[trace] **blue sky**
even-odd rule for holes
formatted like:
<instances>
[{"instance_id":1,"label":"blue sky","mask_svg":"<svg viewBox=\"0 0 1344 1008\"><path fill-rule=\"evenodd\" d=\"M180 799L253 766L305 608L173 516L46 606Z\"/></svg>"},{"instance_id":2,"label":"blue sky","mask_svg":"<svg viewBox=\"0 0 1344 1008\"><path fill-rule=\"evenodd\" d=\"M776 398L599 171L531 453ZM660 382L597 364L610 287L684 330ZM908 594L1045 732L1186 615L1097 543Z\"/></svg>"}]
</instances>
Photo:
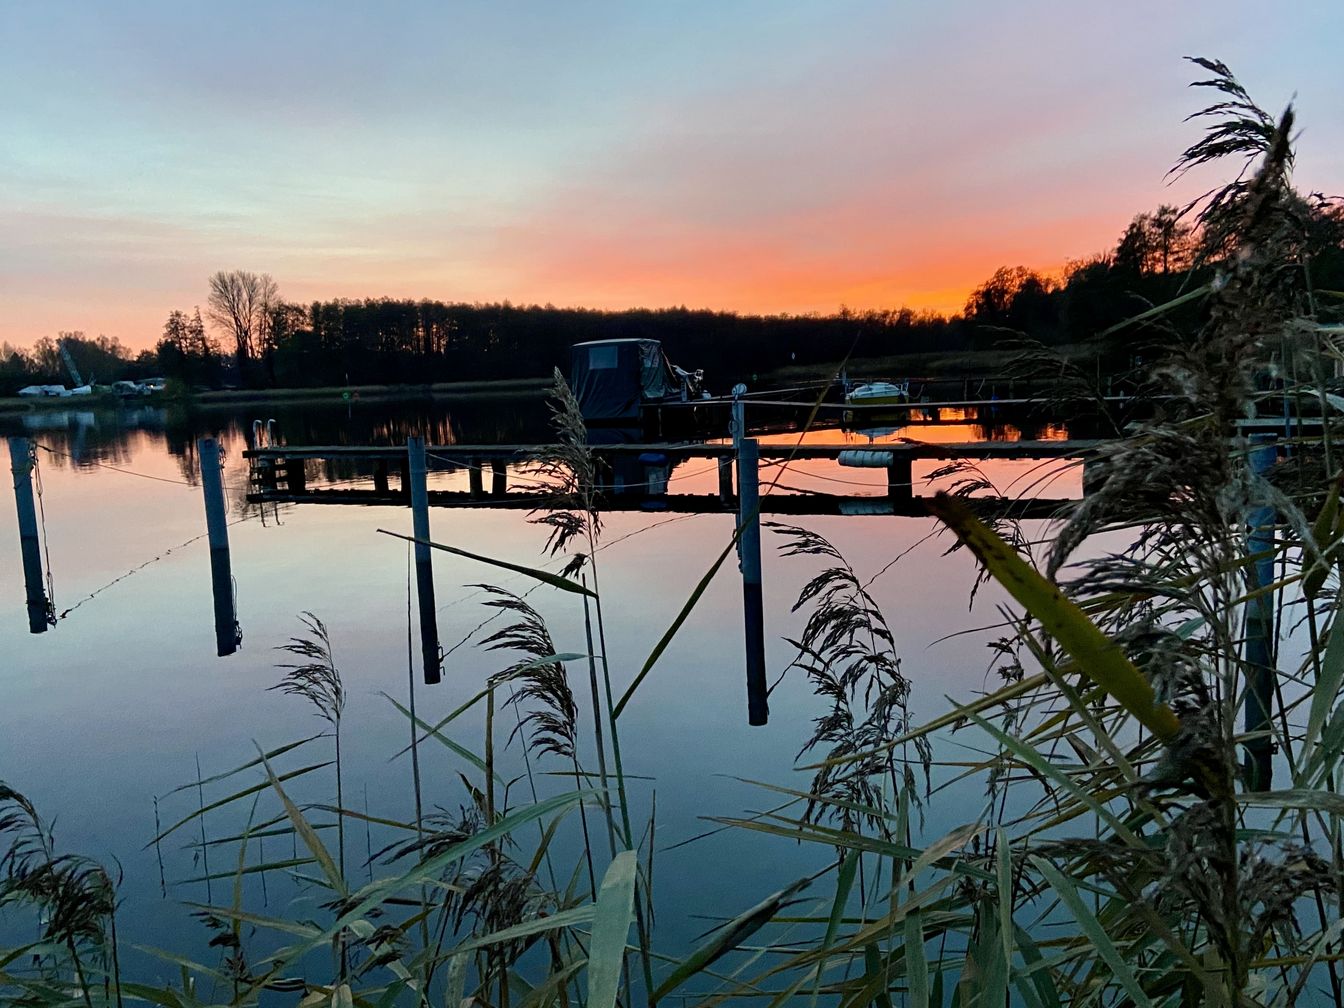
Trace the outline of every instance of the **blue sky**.
<instances>
[{"instance_id":1,"label":"blue sky","mask_svg":"<svg viewBox=\"0 0 1344 1008\"><path fill-rule=\"evenodd\" d=\"M1333 50L1344 35L1344 5L1014 3L645 3L339 4L49 3L0 1L0 339L22 344L66 328L151 344L168 312L202 302L209 273L234 267L272 273L290 299L387 295L620 307L673 304L755 311L819 311L904 304L952 311L999 264L1052 268L1111 245L1133 213L1187 197L1212 175L1167 188L1163 174L1198 128L1182 121L1206 97L1185 87L1198 70L1180 58L1194 53L1224 59L1264 106L1276 111L1296 93L1301 132L1297 178L1300 188L1344 192L1344 65Z\"/></svg>"}]
</instances>

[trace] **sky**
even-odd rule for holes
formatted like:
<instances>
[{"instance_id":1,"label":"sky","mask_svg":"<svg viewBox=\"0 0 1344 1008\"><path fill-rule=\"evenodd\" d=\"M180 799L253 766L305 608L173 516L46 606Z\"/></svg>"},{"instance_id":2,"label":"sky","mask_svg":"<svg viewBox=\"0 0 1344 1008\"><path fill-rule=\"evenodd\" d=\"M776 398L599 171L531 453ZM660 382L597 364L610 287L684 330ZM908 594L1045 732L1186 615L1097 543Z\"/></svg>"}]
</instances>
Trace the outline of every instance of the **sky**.
<instances>
[{"instance_id":1,"label":"sky","mask_svg":"<svg viewBox=\"0 0 1344 1008\"><path fill-rule=\"evenodd\" d=\"M1002 264L1048 270L1111 247L1136 213L1190 198L1220 177L1207 174L1170 183L1166 172L1201 127L1182 120L1210 98L1185 86L1202 72L1181 57L1197 54L1224 60L1261 105L1276 113L1295 100L1300 130L1295 181L1302 190L1344 193L1344 2L1081 2L634 0L623 2L249 2L0 0L0 340L23 346L64 329L117 337L135 349L153 345L170 310L204 305L208 275L232 268L271 273L289 301L383 296L610 308L676 306L768 313L901 307L952 312Z\"/></svg>"}]
</instances>

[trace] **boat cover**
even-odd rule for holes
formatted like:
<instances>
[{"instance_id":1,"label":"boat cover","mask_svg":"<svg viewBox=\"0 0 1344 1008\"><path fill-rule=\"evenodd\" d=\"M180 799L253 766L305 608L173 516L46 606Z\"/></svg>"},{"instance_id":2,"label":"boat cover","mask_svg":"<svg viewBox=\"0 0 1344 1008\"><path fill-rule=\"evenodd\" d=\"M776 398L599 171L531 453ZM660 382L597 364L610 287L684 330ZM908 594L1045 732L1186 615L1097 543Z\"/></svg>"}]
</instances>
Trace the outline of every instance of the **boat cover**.
<instances>
[{"instance_id":1,"label":"boat cover","mask_svg":"<svg viewBox=\"0 0 1344 1008\"><path fill-rule=\"evenodd\" d=\"M641 403L665 400L679 394L679 386L671 372L659 341L648 339L624 339L578 344L572 348L570 383L586 420L639 420Z\"/></svg>"}]
</instances>

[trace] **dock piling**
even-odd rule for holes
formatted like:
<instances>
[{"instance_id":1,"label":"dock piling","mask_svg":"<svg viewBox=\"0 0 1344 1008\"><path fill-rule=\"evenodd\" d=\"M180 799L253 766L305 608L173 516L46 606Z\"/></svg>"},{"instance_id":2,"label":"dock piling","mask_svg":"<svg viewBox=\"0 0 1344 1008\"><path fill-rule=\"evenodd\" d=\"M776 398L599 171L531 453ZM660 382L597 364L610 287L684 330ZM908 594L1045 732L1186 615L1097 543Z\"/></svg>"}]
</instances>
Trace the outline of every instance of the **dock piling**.
<instances>
[{"instance_id":1,"label":"dock piling","mask_svg":"<svg viewBox=\"0 0 1344 1008\"><path fill-rule=\"evenodd\" d=\"M431 685L441 682L441 658L438 638L431 554L431 548L426 544L430 537L427 482L427 462L425 442L422 437L410 437L407 441L408 471L414 536L419 541L414 544L414 554L421 637L424 683Z\"/></svg>"},{"instance_id":2,"label":"dock piling","mask_svg":"<svg viewBox=\"0 0 1344 1008\"><path fill-rule=\"evenodd\" d=\"M1246 601L1246 634L1245 655L1248 679L1244 715L1244 731L1253 737L1246 742L1246 773L1249 789L1266 792L1272 785L1272 742L1269 736L1275 676L1273 651L1274 629L1274 592L1269 590ZM1251 592L1271 586L1275 580L1273 551L1276 516L1273 507L1259 507L1250 512L1247 551L1254 558L1250 578ZM1253 474L1264 476L1273 468L1276 458L1275 437L1271 434L1251 434L1249 462Z\"/></svg>"},{"instance_id":3,"label":"dock piling","mask_svg":"<svg viewBox=\"0 0 1344 1008\"><path fill-rule=\"evenodd\" d=\"M24 574L26 603L30 634L44 633L49 627L49 604L43 579L41 546L32 486L33 452L30 440L25 437L9 437L8 444L20 533L21 560Z\"/></svg>"},{"instance_id":4,"label":"dock piling","mask_svg":"<svg viewBox=\"0 0 1344 1008\"><path fill-rule=\"evenodd\" d=\"M494 459L492 463L492 495L498 497L506 496L507 491L507 463L502 459Z\"/></svg>"},{"instance_id":5,"label":"dock piling","mask_svg":"<svg viewBox=\"0 0 1344 1008\"><path fill-rule=\"evenodd\" d=\"M721 502L725 507L729 505L733 496L732 459L726 455L717 458L718 469L719 493Z\"/></svg>"},{"instance_id":6,"label":"dock piling","mask_svg":"<svg viewBox=\"0 0 1344 1008\"><path fill-rule=\"evenodd\" d=\"M221 458L218 441L213 438L198 439L198 452L210 550L211 575L217 655L222 657L235 653L241 640L234 595Z\"/></svg>"},{"instance_id":7,"label":"dock piling","mask_svg":"<svg viewBox=\"0 0 1344 1008\"><path fill-rule=\"evenodd\" d=\"M483 468L481 463L477 462L468 463L469 490L472 498L477 499L481 498L484 494L483 481Z\"/></svg>"},{"instance_id":8,"label":"dock piling","mask_svg":"<svg viewBox=\"0 0 1344 1008\"><path fill-rule=\"evenodd\" d=\"M887 467L888 481L888 496L893 499L909 500L913 498L913 463L911 452L894 449L890 454L890 459Z\"/></svg>"},{"instance_id":9,"label":"dock piling","mask_svg":"<svg viewBox=\"0 0 1344 1008\"><path fill-rule=\"evenodd\" d=\"M740 438L738 447L739 553L743 585L747 686L749 725L764 726L768 721L768 691L766 678L759 509L759 444L754 438Z\"/></svg>"}]
</instances>

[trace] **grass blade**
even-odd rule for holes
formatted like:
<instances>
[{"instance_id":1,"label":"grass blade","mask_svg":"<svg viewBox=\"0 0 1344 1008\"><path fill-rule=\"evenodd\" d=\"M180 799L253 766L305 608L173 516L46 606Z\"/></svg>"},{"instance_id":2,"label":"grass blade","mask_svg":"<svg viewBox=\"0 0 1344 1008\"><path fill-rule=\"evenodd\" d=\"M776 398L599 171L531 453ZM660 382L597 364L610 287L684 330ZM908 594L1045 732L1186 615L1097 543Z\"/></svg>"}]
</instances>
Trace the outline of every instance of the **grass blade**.
<instances>
[{"instance_id":1,"label":"grass blade","mask_svg":"<svg viewBox=\"0 0 1344 1008\"><path fill-rule=\"evenodd\" d=\"M1122 651L1073 602L1064 597L1059 588L1040 575L988 527L981 523L964 503L941 491L929 504L931 512L952 529L992 575L1078 663L1080 670L1117 700L1127 711L1164 741L1173 740L1181 725L1169 707L1157 701L1150 684Z\"/></svg>"},{"instance_id":2,"label":"grass blade","mask_svg":"<svg viewBox=\"0 0 1344 1008\"><path fill-rule=\"evenodd\" d=\"M1073 914L1077 922L1093 945L1097 953L1110 969L1115 979L1139 1008L1152 1008L1152 1003L1118 949L1114 946L1102 925L1086 906L1075 887L1057 868L1044 858L1033 855L1031 860Z\"/></svg>"},{"instance_id":3,"label":"grass blade","mask_svg":"<svg viewBox=\"0 0 1344 1008\"><path fill-rule=\"evenodd\" d=\"M516 564L477 554L454 547L378 528L378 532L414 543L424 545L456 555L528 576L566 591L589 596L596 597L592 591L576 582L547 571Z\"/></svg>"},{"instance_id":4,"label":"grass blade","mask_svg":"<svg viewBox=\"0 0 1344 1008\"><path fill-rule=\"evenodd\" d=\"M632 920L637 862L634 851L622 851L611 863L604 875L598 894L589 951L587 1008L613 1008L617 996L629 931Z\"/></svg>"}]
</instances>

